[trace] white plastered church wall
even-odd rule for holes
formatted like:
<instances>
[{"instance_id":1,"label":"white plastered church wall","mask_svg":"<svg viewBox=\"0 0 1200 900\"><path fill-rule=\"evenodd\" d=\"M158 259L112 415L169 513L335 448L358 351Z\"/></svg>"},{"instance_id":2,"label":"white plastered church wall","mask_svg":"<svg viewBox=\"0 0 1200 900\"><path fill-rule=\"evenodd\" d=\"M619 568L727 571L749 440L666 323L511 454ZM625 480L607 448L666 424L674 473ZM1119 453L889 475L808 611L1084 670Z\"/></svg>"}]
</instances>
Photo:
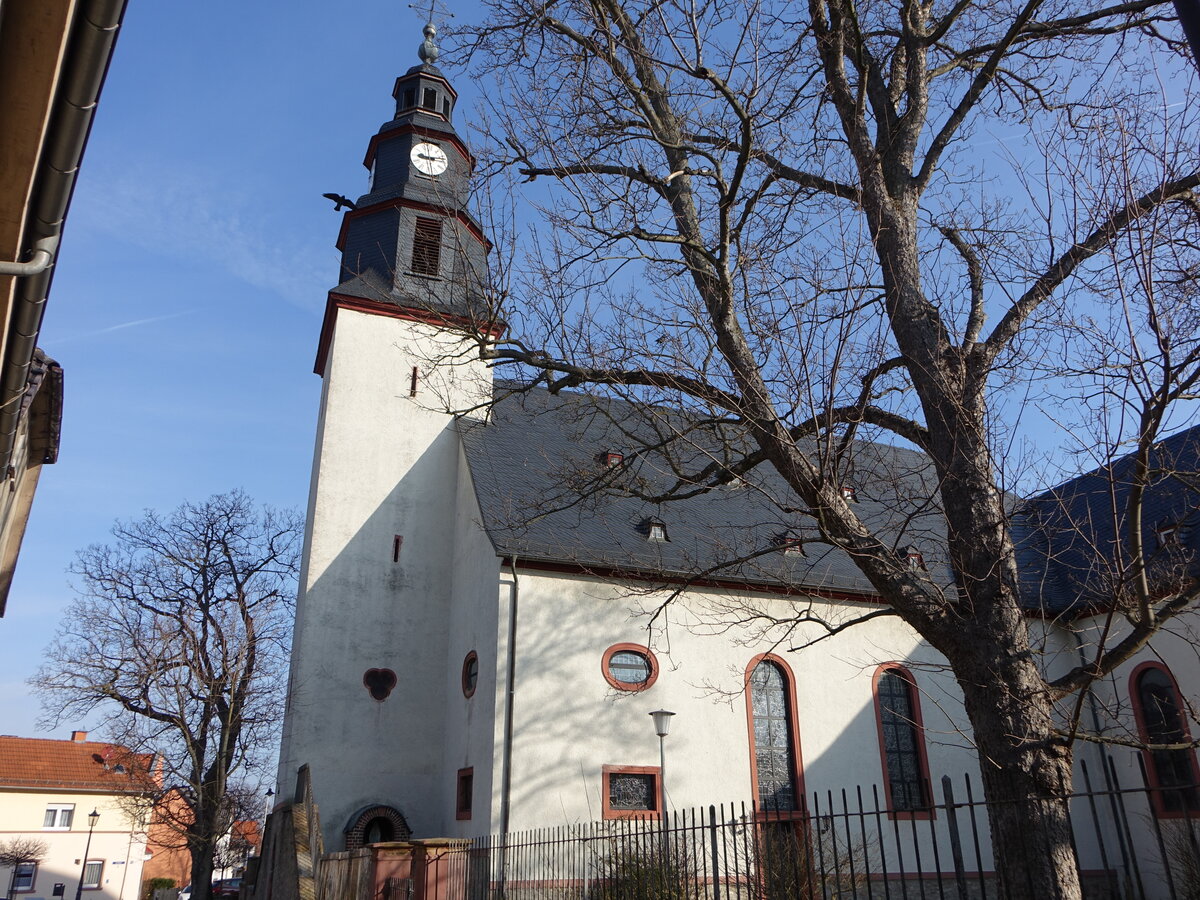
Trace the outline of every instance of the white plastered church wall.
<instances>
[{"instance_id":1,"label":"white plastered church wall","mask_svg":"<svg viewBox=\"0 0 1200 900\"><path fill-rule=\"evenodd\" d=\"M445 677L455 539L460 521L453 503L459 481L460 449L452 418L444 409L470 407L490 390L490 376L480 363L437 364L456 354L446 332L418 322L339 309L326 361L304 575L299 597L287 718L290 723L281 752L279 785L289 792L298 766L308 763L321 801L322 830L329 849L341 848L345 826L355 810L382 802L398 807L415 833L438 833L446 828L442 802L447 691ZM398 681L385 700L374 700L362 681L368 669L391 669ZM413 366L418 368L418 394L410 397ZM398 562L393 560L394 539L402 538Z\"/></svg>"}]
</instances>

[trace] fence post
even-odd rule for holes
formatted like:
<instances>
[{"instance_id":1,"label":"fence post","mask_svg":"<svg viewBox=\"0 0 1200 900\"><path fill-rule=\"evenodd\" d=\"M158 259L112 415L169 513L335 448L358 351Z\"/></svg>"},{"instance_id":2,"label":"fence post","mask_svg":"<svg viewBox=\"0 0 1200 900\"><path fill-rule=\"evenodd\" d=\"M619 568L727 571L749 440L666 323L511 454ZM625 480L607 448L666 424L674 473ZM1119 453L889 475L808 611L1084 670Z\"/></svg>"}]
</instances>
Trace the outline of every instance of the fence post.
<instances>
[{"instance_id":1,"label":"fence post","mask_svg":"<svg viewBox=\"0 0 1200 900\"><path fill-rule=\"evenodd\" d=\"M720 869L718 853L717 817L715 805L710 805L708 809L709 816L710 836L711 867L712 871L713 895L714 900L720 900Z\"/></svg>"},{"instance_id":2,"label":"fence post","mask_svg":"<svg viewBox=\"0 0 1200 900\"><path fill-rule=\"evenodd\" d=\"M960 835L957 820L957 812L955 804L951 779L948 775L942 775L941 780L943 790L949 835L958 893L960 900L968 900L968 890Z\"/></svg>"}]
</instances>

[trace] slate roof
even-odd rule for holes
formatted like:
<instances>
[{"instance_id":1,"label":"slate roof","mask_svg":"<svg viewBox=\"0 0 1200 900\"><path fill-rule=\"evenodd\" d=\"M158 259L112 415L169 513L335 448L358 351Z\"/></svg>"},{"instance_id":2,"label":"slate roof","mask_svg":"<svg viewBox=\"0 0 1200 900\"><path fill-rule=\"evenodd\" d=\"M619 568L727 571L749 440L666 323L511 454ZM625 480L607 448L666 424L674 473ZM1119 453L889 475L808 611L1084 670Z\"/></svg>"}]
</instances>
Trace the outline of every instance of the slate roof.
<instances>
[{"instance_id":1,"label":"slate roof","mask_svg":"<svg viewBox=\"0 0 1200 900\"><path fill-rule=\"evenodd\" d=\"M1128 505L1134 461L1133 456L1126 456L1107 466L1085 473L1026 501L1020 508L1014 529L1026 603L1055 614L1077 606L1083 608L1107 605L1121 590L1122 549L1128 529ZM1159 442L1150 454L1151 479L1143 503L1142 537L1153 590L1164 595L1176 592L1183 580L1200 576L1200 473L1200 425L1180 432Z\"/></svg>"},{"instance_id":2,"label":"slate roof","mask_svg":"<svg viewBox=\"0 0 1200 900\"><path fill-rule=\"evenodd\" d=\"M149 754L135 754L125 748L109 743L0 736L0 789L23 789L65 790L110 793L135 793L147 789L150 769L153 757Z\"/></svg>"},{"instance_id":3,"label":"slate roof","mask_svg":"<svg viewBox=\"0 0 1200 900\"><path fill-rule=\"evenodd\" d=\"M620 490L618 481L603 487L605 452L627 453L627 474L647 494L675 481L665 457L651 454L629 460L635 445L678 430L689 421L677 411L636 406L626 401L596 398L582 393L514 392L501 382L492 416L485 425L464 420L459 425L486 529L498 555L576 567L735 582L872 596L876 593L846 553L824 545L807 543L803 554L783 552L785 536L815 537L811 522L787 509L800 506L782 478L769 465L758 466L744 485L717 489L692 498L654 505ZM1021 597L1027 608L1055 615L1071 610L1084 611L1112 597L1112 570L1128 497L1129 457L1024 501L1014 499L1013 537L1017 547ZM854 444L850 482L856 490L858 515L892 546L920 551L931 577L946 590L953 590L933 467L921 452L862 440ZM1154 451L1155 482L1147 493L1143 529L1153 574L1163 591L1170 589L1164 578L1200 577L1200 425L1163 440ZM694 462L718 450L692 435ZM647 528L653 520L664 524L669 541L650 541ZM1176 543L1162 542L1157 529L1177 525Z\"/></svg>"},{"instance_id":4,"label":"slate roof","mask_svg":"<svg viewBox=\"0 0 1200 900\"><path fill-rule=\"evenodd\" d=\"M803 554L783 551L786 536L816 537L811 522L786 508L797 505L789 487L769 466L759 466L742 485L720 488L695 497L655 505L615 487L602 488L581 500L578 492L607 477L600 455L608 451L626 454L627 470L619 477L632 479L646 495L674 482L666 458L651 454L633 458L635 442L622 429L652 441L656 427L668 434L688 421L677 412L565 391L555 396L542 389L500 397L487 424L461 423L460 427L486 529L499 555L600 569L611 568L684 577L702 574L709 579L873 596L874 589L844 552L816 543L806 544ZM859 514L891 545L919 550L932 578L948 589L951 583L940 513L932 503L914 506L910 498L934 496L934 474L927 458L917 451L860 441L853 450L853 481ZM674 452L696 463L719 450L711 435L693 434ZM659 519L667 530L668 541L649 540L650 521Z\"/></svg>"}]
</instances>

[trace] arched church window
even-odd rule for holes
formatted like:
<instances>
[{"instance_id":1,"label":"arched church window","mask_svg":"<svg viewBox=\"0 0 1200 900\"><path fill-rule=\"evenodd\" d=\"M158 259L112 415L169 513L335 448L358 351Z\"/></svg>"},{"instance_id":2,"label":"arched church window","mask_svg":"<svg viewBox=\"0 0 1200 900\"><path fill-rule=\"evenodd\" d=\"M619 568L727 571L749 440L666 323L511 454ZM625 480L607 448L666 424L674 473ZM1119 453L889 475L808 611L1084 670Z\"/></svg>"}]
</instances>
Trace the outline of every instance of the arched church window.
<instances>
[{"instance_id":1,"label":"arched church window","mask_svg":"<svg viewBox=\"0 0 1200 900\"><path fill-rule=\"evenodd\" d=\"M753 768L752 772L758 808L767 811L789 811L797 808L799 796L799 773L793 695L790 674L781 662L763 656L754 664L749 676L748 697L752 727L751 739Z\"/></svg>"},{"instance_id":2,"label":"arched church window","mask_svg":"<svg viewBox=\"0 0 1200 900\"><path fill-rule=\"evenodd\" d=\"M929 776L918 700L914 681L909 673L900 666L888 665L880 668L875 675L875 699L886 796L889 812L910 815L928 815L930 810Z\"/></svg>"},{"instance_id":3,"label":"arched church window","mask_svg":"<svg viewBox=\"0 0 1200 900\"><path fill-rule=\"evenodd\" d=\"M1136 668L1131 678L1131 691L1140 737L1147 745L1177 745L1189 743L1191 739L1183 712L1183 705L1173 678L1165 668L1155 663L1148 663ZM1175 749L1150 749L1144 752L1149 783L1153 791L1153 805L1158 816L1177 816L1200 810L1200 777L1193 749L1180 747Z\"/></svg>"}]
</instances>

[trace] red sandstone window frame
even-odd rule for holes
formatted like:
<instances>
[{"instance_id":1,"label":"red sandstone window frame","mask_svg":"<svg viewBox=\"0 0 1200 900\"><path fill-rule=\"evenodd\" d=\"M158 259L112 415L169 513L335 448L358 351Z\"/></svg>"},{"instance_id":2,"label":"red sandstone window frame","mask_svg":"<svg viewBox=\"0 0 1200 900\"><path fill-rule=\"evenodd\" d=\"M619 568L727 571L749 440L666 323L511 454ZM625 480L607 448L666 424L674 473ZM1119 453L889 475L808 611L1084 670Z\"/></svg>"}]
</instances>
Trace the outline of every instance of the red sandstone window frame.
<instances>
[{"instance_id":1,"label":"red sandstone window frame","mask_svg":"<svg viewBox=\"0 0 1200 900\"><path fill-rule=\"evenodd\" d=\"M747 665L744 674L744 684L751 787L751 795L757 810L759 803L759 788L751 677L758 664L765 662L775 663L782 672L787 696L786 702L790 728L793 770L792 774L793 790L793 810L760 810L758 814L761 819L772 821L785 821L792 817L801 818L805 798L804 769L796 696L796 680L791 668L783 658L771 653L755 655Z\"/></svg>"},{"instance_id":2,"label":"red sandstone window frame","mask_svg":"<svg viewBox=\"0 0 1200 900\"><path fill-rule=\"evenodd\" d=\"M479 669L478 660L478 656L475 650L471 650L466 655L463 661L461 673L461 686L464 697L469 699L473 696L478 686ZM473 662L475 667L473 682L470 677L470 668Z\"/></svg>"},{"instance_id":3,"label":"red sandstone window frame","mask_svg":"<svg viewBox=\"0 0 1200 900\"><path fill-rule=\"evenodd\" d=\"M458 770L456 780L456 821L468 820L472 819L473 797L473 767L467 767Z\"/></svg>"},{"instance_id":4,"label":"red sandstone window frame","mask_svg":"<svg viewBox=\"0 0 1200 900\"><path fill-rule=\"evenodd\" d=\"M920 692L913 674L903 665L893 661L878 666L872 678L872 695L875 714L884 792L888 818L903 820L911 819L924 820L936 818L923 720L920 701ZM896 674L907 683L912 714L912 724L915 730L919 772L922 780L927 806L923 809L903 810L894 809L884 732L883 713L879 695L879 683L883 676L890 672Z\"/></svg>"},{"instance_id":5,"label":"red sandstone window frame","mask_svg":"<svg viewBox=\"0 0 1200 900\"><path fill-rule=\"evenodd\" d=\"M617 690L637 693L648 689L656 682L659 672L659 668L657 660L653 652L648 648L639 644L625 642L614 644L605 650L601 660L601 670L604 677L610 686ZM612 656L620 652L632 652L643 656L649 662L649 674L645 682L640 683L623 681L617 678L611 673L610 664Z\"/></svg>"},{"instance_id":6,"label":"red sandstone window frame","mask_svg":"<svg viewBox=\"0 0 1200 900\"><path fill-rule=\"evenodd\" d=\"M1154 660L1138 664L1131 672L1128 685L1128 691L1140 739L1148 744L1150 740L1139 685L1142 675L1149 670L1156 669L1164 675L1171 686L1183 735L1186 741L1192 741L1185 705L1176 680L1168 667ZM1158 770L1153 758L1153 752L1145 749L1139 751L1142 757L1150 790L1152 807L1155 817L1160 819L1195 818L1198 814L1197 808L1189 809L1170 810L1165 807ZM1200 767L1197 763L1195 749L1186 750L1194 784L1200 785Z\"/></svg>"},{"instance_id":7,"label":"red sandstone window frame","mask_svg":"<svg viewBox=\"0 0 1200 900\"><path fill-rule=\"evenodd\" d=\"M602 819L607 820L649 820L660 819L662 815L660 810L662 789L662 774L660 766L603 765L602 770L601 800L602 804ZM614 774L652 775L653 789L652 800L653 808L645 810L612 809L610 801L610 778Z\"/></svg>"}]
</instances>

